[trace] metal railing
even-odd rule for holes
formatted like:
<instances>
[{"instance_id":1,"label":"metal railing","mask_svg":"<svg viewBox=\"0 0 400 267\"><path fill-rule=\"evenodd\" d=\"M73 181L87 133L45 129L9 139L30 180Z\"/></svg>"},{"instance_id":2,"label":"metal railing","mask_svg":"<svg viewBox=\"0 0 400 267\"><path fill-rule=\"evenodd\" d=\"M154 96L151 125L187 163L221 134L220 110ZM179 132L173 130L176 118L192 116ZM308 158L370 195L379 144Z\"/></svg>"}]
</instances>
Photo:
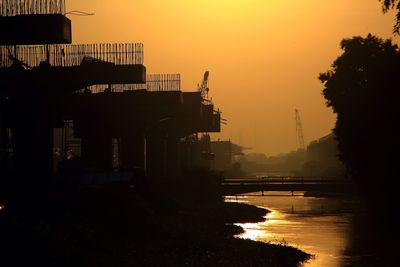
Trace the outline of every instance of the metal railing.
<instances>
[{"instance_id":1,"label":"metal railing","mask_svg":"<svg viewBox=\"0 0 400 267\"><path fill-rule=\"evenodd\" d=\"M353 182L345 179L341 179L333 177L270 177L264 176L266 177L260 177L240 179L225 179L221 182L224 184L239 185L245 185L256 184L260 185L265 184L347 184Z\"/></svg>"}]
</instances>

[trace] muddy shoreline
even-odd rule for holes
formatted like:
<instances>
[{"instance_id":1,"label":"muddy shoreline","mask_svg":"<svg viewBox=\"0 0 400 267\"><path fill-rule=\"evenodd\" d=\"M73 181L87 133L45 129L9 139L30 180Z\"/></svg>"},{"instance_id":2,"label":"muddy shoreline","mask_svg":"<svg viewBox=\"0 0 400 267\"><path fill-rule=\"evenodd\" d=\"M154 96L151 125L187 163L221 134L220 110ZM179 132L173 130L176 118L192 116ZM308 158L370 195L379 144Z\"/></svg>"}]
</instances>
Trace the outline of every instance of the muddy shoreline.
<instances>
[{"instance_id":1,"label":"muddy shoreline","mask_svg":"<svg viewBox=\"0 0 400 267\"><path fill-rule=\"evenodd\" d=\"M80 191L73 194L53 193L35 200L25 205L7 204L0 214L0 233L2 237L0 248L0 256L1 266L39 265L44 266L223 266L296 266L300 263L309 259L309 255L295 248L234 238L242 229L231 224L241 222L256 222L262 220L268 211L252 206L236 203L226 203L221 200L188 198L175 194L173 189L165 191L165 187L139 188L126 185L115 185L93 189Z\"/></svg>"}]
</instances>

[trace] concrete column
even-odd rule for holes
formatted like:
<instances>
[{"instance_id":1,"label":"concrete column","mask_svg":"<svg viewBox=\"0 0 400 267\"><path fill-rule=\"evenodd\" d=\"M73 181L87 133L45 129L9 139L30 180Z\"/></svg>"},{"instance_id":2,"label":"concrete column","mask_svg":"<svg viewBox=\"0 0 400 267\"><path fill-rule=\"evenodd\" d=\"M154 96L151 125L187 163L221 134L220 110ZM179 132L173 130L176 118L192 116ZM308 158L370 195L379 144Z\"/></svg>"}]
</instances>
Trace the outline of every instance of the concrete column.
<instances>
[{"instance_id":1,"label":"concrete column","mask_svg":"<svg viewBox=\"0 0 400 267\"><path fill-rule=\"evenodd\" d=\"M144 138L143 134L139 133L133 133L121 138L121 143L119 149L120 153L121 171L131 171L136 168L144 169Z\"/></svg>"},{"instance_id":2,"label":"concrete column","mask_svg":"<svg viewBox=\"0 0 400 267\"><path fill-rule=\"evenodd\" d=\"M85 166L89 171L98 172L108 172L112 171L112 140L111 136L93 133L93 135L82 138L82 143L81 147L82 155L82 159L85 164Z\"/></svg>"},{"instance_id":3,"label":"concrete column","mask_svg":"<svg viewBox=\"0 0 400 267\"><path fill-rule=\"evenodd\" d=\"M18 178L18 186L27 190L37 190L45 186L51 180L53 169L53 128L37 123L28 123L24 125L20 124L13 129L14 168Z\"/></svg>"},{"instance_id":4,"label":"concrete column","mask_svg":"<svg viewBox=\"0 0 400 267\"><path fill-rule=\"evenodd\" d=\"M146 168L147 176L154 178L161 178L166 176L167 172L167 137L165 133L157 133L155 134L151 134L146 137Z\"/></svg>"},{"instance_id":5,"label":"concrete column","mask_svg":"<svg viewBox=\"0 0 400 267\"><path fill-rule=\"evenodd\" d=\"M3 120L3 116L0 110L0 153L4 152L6 150L8 138L7 137L7 129L4 124Z\"/></svg>"},{"instance_id":6,"label":"concrete column","mask_svg":"<svg viewBox=\"0 0 400 267\"><path fill-rule=\"evenodd\" d=\"M51 103L52 99L46 95L44 90L40 90L36 88L29 88L30 94L22 96L17 96L11 99L8 112L8 119L11 123L13 136L11 141L13 148L13 167L16 179L15 184L23 193L38 192L44 190L51 184L51 180L53 173L53 116Z\"/></svg>"},{"instance_id":7,"label":"concrete column","mask_svg":"<svg viewBox=\"0 0 400 267\"><path fill-rule=\"evenodd\" d=\"M166 160L167 164L167 176L171 178L172 179L176 178L180 175L181 167L180 157L179 138L177 137L169 137L167 140L167 156Z\"/></svg>"}]
</instances>

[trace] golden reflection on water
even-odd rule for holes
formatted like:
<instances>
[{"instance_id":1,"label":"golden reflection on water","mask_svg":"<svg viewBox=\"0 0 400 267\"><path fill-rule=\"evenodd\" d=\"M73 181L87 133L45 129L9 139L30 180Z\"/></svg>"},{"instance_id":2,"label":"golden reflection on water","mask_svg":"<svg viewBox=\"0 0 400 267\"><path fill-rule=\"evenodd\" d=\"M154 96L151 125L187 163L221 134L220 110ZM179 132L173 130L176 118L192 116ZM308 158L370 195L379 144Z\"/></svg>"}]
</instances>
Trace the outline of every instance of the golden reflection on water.
<instances>
[{"instance_id":1,"label":"golden reflection on water","mask_svg":"<svg viewBox=\"0 0 400 267\"><path fill-rule=\"evenodd\" d=\"M262 241L266 239L267 239L272 243L276 242L270 238L274 238L273 233L270 232L265 230L266 229L270 226L274 225L275 224L280 224L280 221L283 220L283 215L276 211L271 211L268 215L264 217L266 221L259 223L253 223L235 224L242 227L245 231L244 233L237 236L237 237L245 239L249 239L258 241ZM282 242L277 242L280 243Z\"/></svg>"},{"instance_id":2,"label":"golden reflection on water","mask_svg":"<svg viewBox=\"0 0 400 267\"><path fill-rule=\"evenodd\" d=\"M242 198L238 201L268 209L272 211L266 215L264 222L256 223L235 224L244 228L245 232L237 237L275 244L280 244L292 246L314 255L313 259L303 265L306 267L335 267L344 266L348 257L345 256L345 249L348 244L348 233L350 226L350 220L349 215L325 213L321 212L321 204L326 205L326 208L335 208L334 202L330 199L307 198L302 196L296 197L263 197L252 196Z\"/></svg>"}]
</instances>

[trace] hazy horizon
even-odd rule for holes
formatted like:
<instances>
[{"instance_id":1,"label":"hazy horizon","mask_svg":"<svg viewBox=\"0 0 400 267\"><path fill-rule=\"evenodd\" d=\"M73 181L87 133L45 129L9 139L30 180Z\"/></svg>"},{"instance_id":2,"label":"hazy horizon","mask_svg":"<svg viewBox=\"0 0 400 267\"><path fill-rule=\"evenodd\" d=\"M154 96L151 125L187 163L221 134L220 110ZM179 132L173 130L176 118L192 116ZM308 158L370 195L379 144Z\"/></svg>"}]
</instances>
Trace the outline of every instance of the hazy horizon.
<instances>
[{"instance_id":1,"label":"hazy horizon","mask_svg":"<svg viewBox=\"0 0 400 267\"><path fill-rule=\"evenodd\" d=\"M77 10L96 13L89 17L69 16L72 20L74 43L117 42L143 42L145 49L145 63L148 73L180 73L182 77L182 90L193 91L201 81L204 71L210 71L210 95L228 123L227 127L223 125L221 134L212 134L213 138L230 139L235 143L254 148L253 152L262 152L269 156L297 149L294 109L299 109L302 121L306 143L329 134L334 125L335 117L331 110L325 106L325 102L321 94L322 85L317 78L319 73L326 71L340 52L339 42L344 38L371 33L383 38L392 38L398 43L399 38L392 35L392 27L394 23L394 13L384 15L379 0L329 0L325 1L307 0L296 1L284 0L278 1L252 0L205 0L198 2L179 0L148 1L116 0L111 2L103 0L68 0L67 11Z\"/></svg>"}]
</instances>

